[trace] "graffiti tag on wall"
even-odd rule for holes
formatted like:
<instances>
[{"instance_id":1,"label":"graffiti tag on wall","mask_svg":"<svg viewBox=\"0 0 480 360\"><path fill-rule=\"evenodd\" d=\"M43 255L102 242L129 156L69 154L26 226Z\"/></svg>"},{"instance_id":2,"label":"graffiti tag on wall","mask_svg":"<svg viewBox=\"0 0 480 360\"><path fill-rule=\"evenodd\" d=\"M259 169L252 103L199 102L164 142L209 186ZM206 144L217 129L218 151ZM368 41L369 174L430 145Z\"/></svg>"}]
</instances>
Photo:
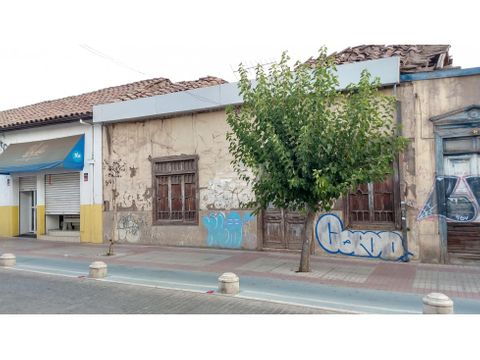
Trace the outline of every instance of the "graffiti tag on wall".
<instances>
[{"instance_id":1,"label":"graffiti tag on wall","mask_svg":"<svg viewBox=\"0 0 480 360\"><path fill-rule=\"evenodd\" d=\"M2 151L5 151L8 146L8 144L7 144L1 140L0 141L0 154L4 152Z\"/></svg>"},{"instance_id":2,"label":"graffiti tag on wall","mask_svg":"<svg viewBox=\"0 0 480 360\"><path fill-rule=\"evenodd\" d=\"M399 261L406 260L413 254L405 251L401 234L394 231L373 231L351 230L345 229L342 220L334 214L323 214L317 221L315 228L315 235L318 243L327 253L344 255Z\"/></svg>"},{"instance_id":3,"label":"graffiti tag on wall","mask_svg":"<svg viewBox=\"0 0 480 360\"><path fill-rule=\"evenodd\" d=\"M113 163L109 163L105 160L104 159L103 170L106 175L106 176L109 179L105 180L105 185L107 186L113 183L113 178L118 178L122 176L126 171L126 164L122 160L116 161L111 162Z\"/></svg>"},{"instance_id":4,"label":"graffiti tag on wall","mask_svg":"<svg viewBox=\"0 0 480 360\"><path fill-rule=\"evenodd\" d=\"M243 219L238 212L233 211L226 215L222 212L210 213L209 215L202 218L203 223L208 232L206 242L208 246L227 248L238 248L242 247L244 234L243 230L244 224L254 219L254 216L250 213L244 214Z\"/></svg>"},{"instance_id":5,"label":"graffiti tag on wall","mask_svg":"<svg viewBox=\"0 0 480 360\"><path fill-rule=\"evenodd\" d=\"M121 242L133 242L135 243L139 241L141 236L141 227L142 221L131 214L121 217L118 222L117 228L118 236L118 240Z\"/></svg>"},{"instance_id":6,"label":"graffiti tag on wall","mask_svg":"<svg viewBox=\"0 0 480 360\"><path fill-rule=\"evenodd\" d=\"M241 203L246 203L250 201L252 196L248 186L242 181L234 179L213 179L215 180L210 180L208 186L202 199L205 203L205 207L209 209L237 209L241 207Z\"/></svg>"},{"instance_id":7,"label":"graffiti tag on wall","mask_svg":"<svg viewBox=\"0 0 480 360\"><path fill-rule=\"evenodd\" d=\"M445 217L447 221L466 222L480 222L480 176L438 176L435 180L434 186L423 207L417 216L417 220L421 220L438 216Z\"/></svg>"}]
</instances>

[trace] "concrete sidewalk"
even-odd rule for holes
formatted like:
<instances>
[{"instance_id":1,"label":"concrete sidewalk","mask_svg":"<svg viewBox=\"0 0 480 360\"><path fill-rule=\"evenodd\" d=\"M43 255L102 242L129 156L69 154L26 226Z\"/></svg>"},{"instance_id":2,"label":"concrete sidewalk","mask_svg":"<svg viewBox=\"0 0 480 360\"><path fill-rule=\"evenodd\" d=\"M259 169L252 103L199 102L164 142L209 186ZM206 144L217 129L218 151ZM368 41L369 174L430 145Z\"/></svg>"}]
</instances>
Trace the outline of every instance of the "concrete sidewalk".
<instances>
[{"instance_id":1,"label":"concrete sidewalk","mask_svg":"<svg viewBox=\"0 0 480 360\"><path fill-rule=\"evenodd\" d=\"M189 248L137 245L115 245L115 256L104 256L109 245L75 244L16 238L0 238L0 253L12 252L17 256L16 270L35 271L74 277L85 277L88 273L88 266L92 261L101 260L108 264L109 276L103 281L111 281L148 286L180 289L201 292L216 291L218 276L224 272L233 272L240 276L241 292L240 297L282 302L343 312L362 313L422 313L422 296L432 292L443 292L455 301L455 313L480 313L480 266L434 265L414 263L397 263L364 259L312 256L312 273L296 273L299 261L299 254L291 253Z\"/></svg>"}]
</instances>

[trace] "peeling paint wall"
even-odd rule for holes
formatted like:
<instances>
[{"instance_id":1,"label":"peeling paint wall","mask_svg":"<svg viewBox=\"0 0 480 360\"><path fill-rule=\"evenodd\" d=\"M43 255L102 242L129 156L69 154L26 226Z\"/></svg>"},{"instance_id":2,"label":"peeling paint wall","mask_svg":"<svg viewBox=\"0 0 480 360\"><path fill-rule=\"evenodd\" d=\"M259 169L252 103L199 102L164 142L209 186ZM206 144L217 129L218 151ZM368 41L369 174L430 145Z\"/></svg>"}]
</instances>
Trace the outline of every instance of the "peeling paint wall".
<instances>
[{"instance_id":1,"label":"peeling paint wall","mask_svg":"<svg viewBox=\"0 0 480 360\"><path fill-rule=\"evenodd\" d=\"M203 192L203 196L201 199L201 206L208 209L239 209L242 203L247 203L252 200L253 196L250 190L243 181L230 178L228 179L214 179L209 181L207 187Z\"/></svg>"},{"instance_id":2,"label":"peeling paint wall","mask_svg":"<svg viewBox=\"0 0 480 360\"><path fill-rule=\"evenodd\" d=\"M227 248L257 249L257 221L255 217L249 217L250 211L240 210L240 203L248 201L251 195L243 181L239 180L230 164L231 159L226 138L227 127L225 110L166 119L161 119L106 125L103 138L104 156L103 166L104 178L104 241L114 238L120 242L191 246L207 246ZM153 206L154 190L152 182L152 159L173 155L198 155L199 213L197 225L153 225ZM213 224L212 218L225 221Z\"/></svg>"},{"instance_id":3,"label":"peeling paint wall","mask_svg":"<svg viewBox=\"0 0 480 360\"><path fill-rule=\"evenodd\" d=\"M428 203L435 180L435 143L432 123L430 118L480 102L480 76L473 76L439 79L402 83L396 90L396 97L401 104L402 135L411 140L405 152L399 156L400 184L400 200L404 202L406 211L406 228L402 231L387 230L369 226L362 229L344 229L343 211L334 211L330 214L319 214L314 228L315 234L315 254L320 255L356 256L392 260L402 260L400 244L406 244L411 259L429 263L436 263L440 262L441 244L437 217L422 215L422 211ZM392 89L384 89L383 92L389 95L393 95Z\"/></svg>"},{"instance_id":4,"label":"peeling paint wall","mask_svg":"<svg viewBox=\"0 0 480 360\"><path fill-rule=\"evenodd\" d=\"M254 249L259 247L257 236L257 217L246 221L245 212L239 210L241 203L249 200L252 194L242 181L238 179L230 164L231 159L225 135L228 129L225 112L217 111L173 118L107 125L103 133L104 159L104 241L113 238L123 242L130 242L193 246L236 247ZM400 200L405 203L406 229L392 232L380 247L384 235L375 238L375 245L370 244L370 254L379 254L379 249L394 243L389 259L399 259L398 241L393 239L399 236L408 243L408 249L414 260L434 263L440 260L440 239L437 219L422 220L418 215L430 195L435 176L435 150L433 126L429 118L480 102L480 75L403 83L396 88L396 97L401 103L402 135L410 140L407 150L399 156L400 182ZM151 159L159 156L186 155L198 155L199 203L198 224L181 226L165 225L152 225L152 206L153 196ZM320 244L324 238L320 231L314 252L319 255L330 254ZM355 254L361 254L363 241L357 233L354 237L356 247ZM364 228L359 231L373 231L377 236L380 229ZM339 236L338 241L352 240L344 235ZM393 94L393 89L384 89L386 93ZM343 223L341 211L336 213ZM337 254L347 253L346 247ZM386 254L384 249L380 258Z\"/></svg>"},{"instance_id":5,"label":"peeling paint wall","mask_svg":"<svg viewBox=\"0 0 480 360\"><path fill-rule=\"evenodd\" d=\"M435 179L435 143L432 123L430 118L480 102L480 76L473 76L428 80L401 84L397 89L397 97L402 103L401 115L402 119L402 135L410 139L410 144L400 160L400 170L402 179L401 188L401 199L406 205L408 247L411 252L415 254L414 258L423 262L436 263L440 260L440 239L437 219L422 220L418 217L431 192Z\"/></svg>"}]
</instances>

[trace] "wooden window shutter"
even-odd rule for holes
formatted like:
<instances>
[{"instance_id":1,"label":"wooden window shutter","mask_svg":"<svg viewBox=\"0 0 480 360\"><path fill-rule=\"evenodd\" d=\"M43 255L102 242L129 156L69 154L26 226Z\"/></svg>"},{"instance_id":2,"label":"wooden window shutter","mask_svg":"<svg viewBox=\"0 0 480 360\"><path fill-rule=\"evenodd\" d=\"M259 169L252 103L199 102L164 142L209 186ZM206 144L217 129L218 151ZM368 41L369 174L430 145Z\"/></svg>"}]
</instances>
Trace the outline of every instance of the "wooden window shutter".
<instances>
[{"instance_id":1,"label":"wooden window shutter","mask_svg":"<svg viewBox=\"0 0 480 360\"><path fill-rule=\"evenodd\" d=\"M156 176L157 188L156 205L157 203L157 218L159 219L166 220L170 219L169 191L168 176Z\"/></svg>"},{"instance_id":2,"label":"wooden window shutter","mask_svg":"<svg viewBox=\"0 0 480 360\"><path fill-rule=\"evenodd\" d=\"M352 192L348 196L345 212L345 216L349 226L359 224L366 224L383 225L399 229L401 226L400 220L399 195L399 187L396 174L387 177L383 182L363 184L359 186Z\"/></svg>"},{"instance_id":3,"label":"wooden window shutter","mask_svg":"<svg viewBox=\"0 0 480 360\"><path fill-rule=\"evenodd\" d=\"M155 185L154 221L158 224L194 224L198 223L198 195L197 156L172 156L153 160L153 172Z\"/></svg>"}]
</instances>

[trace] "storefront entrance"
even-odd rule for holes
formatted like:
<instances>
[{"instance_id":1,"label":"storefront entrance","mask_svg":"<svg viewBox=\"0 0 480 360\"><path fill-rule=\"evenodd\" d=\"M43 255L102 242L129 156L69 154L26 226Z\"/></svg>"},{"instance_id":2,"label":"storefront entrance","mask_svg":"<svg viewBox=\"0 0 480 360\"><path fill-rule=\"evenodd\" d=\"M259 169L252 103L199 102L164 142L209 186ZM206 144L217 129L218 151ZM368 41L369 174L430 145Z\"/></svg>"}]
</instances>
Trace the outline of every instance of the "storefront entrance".
<instances>
[{"instance_id":1,"label":"storefront entrance","mask_svg":"<svg viewBox=\"0 0 480 360\"><path fill-rule=\"evenodd\" d=\"M20 220L19 224L20 228L20 235L26 235L31 236L36 234L36 191L21 191L19 194L20 197L19 202L20 205L19 210Z\"/></svg>"},{"instance_id":2,"label":"storefront entrance","mask_svg":"<svg viewBox=\"0 0 480 360\"><path fill-rule=\"evenodd\" d=\"M37 193L36 195L37 185L37 176L26 176L24 177L19 177L19 231L20 235L32 237L32 236L36 235L37 228L36 219Z\"/></svg>"}]
</instances>

